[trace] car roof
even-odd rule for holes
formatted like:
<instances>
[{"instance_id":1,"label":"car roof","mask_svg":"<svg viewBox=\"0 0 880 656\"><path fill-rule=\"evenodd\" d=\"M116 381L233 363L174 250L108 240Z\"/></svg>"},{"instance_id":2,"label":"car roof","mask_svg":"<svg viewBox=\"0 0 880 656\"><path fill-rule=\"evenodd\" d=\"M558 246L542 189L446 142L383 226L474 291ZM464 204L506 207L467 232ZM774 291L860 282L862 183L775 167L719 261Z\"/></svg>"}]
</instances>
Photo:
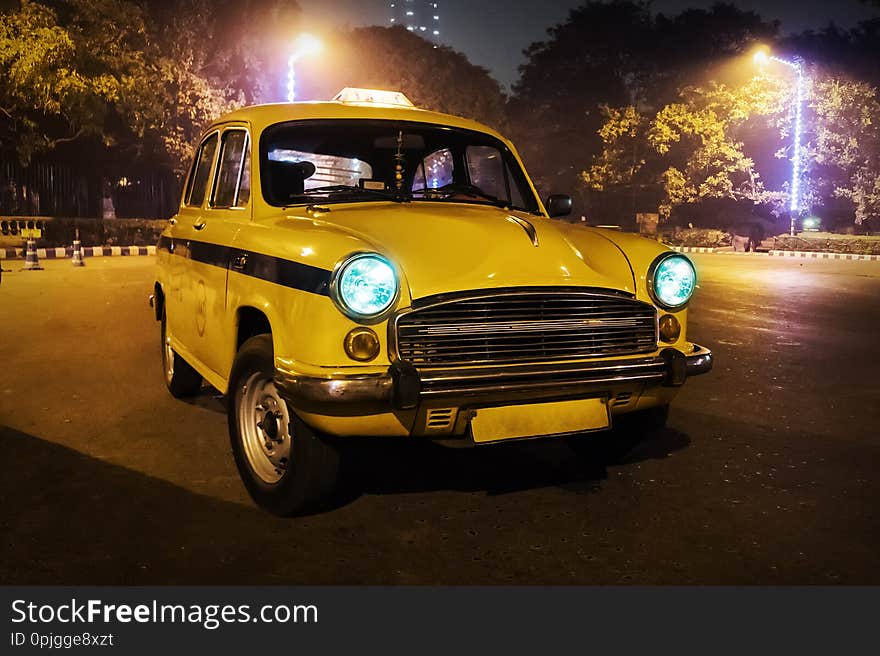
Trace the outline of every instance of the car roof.
<instances>
[{"instance_id":1,"label":"car roof","mask_svg":"<svg viewBox=\"0 0 880 656\"><path fill-rule=\"evenodd\" d=\"M353 119L405 121L436 124L488 133L505 142L507 141L500 133L485 125L472 120L456 116L412 107L376 104L330 101L314 102L275 103L244 107L222 116L212 123L212 128L225 123L240 121L249 123L258 132L271 125L285 121L317 119Z\"/></svg>"}]
</instances>

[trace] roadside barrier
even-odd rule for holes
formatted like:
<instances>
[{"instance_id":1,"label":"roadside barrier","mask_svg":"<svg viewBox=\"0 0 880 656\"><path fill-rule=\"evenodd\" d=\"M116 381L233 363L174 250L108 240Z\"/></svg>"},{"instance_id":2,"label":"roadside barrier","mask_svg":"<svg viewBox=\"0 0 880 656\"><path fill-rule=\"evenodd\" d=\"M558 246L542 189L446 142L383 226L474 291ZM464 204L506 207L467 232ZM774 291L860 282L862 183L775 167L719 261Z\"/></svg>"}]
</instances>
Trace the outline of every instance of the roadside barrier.
<instances>
[{"instance_id":1,"label":"roadside barrier","mask_svg":"<svg viewBox=\"0 0 880 656\"><path fill-rule=\"evenodd\" d=\"M99 246L93 247L85 246L81 247L83 257L138 256L156 255L156 245L148 246ZM62 259L72 257L72 246L65 247L47 248L37 248L40 259ZM26 252L20 248L0 248L0 260L23 258Z\"/></svg>"},{"instance_id":2,"label":"roadside barrier","mask_svg":"<svg viewBox=\"0 0 880 656\"><path fill-rule=\"evenodd\" d=\"M22 269L26 271L31 270L42 270L42 268L39 264L39 258L37 253L36 242L32 237L27 240L27 248L25 258L25 263Z\"/></svg>"},{"instance_id":3,"label":"roadside barrier","mask_svg":"<svg viewBox=\"0 0 880 656\"><path fill-rule=\"evenodd\" d=\"M80 239L79 238L79 232L77 229L72 249L72 266L81 267L85 265L83 257L83 251Z\"/></svg>"}]
</instances>

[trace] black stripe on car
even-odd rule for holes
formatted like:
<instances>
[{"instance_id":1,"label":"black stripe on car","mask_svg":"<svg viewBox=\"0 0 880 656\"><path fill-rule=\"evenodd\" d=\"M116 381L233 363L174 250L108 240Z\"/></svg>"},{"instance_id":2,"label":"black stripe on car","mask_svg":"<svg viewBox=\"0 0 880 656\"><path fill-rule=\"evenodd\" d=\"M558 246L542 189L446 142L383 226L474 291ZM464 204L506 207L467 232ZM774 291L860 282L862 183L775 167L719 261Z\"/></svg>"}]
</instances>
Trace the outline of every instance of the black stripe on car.
<instances>
[{"instance_id":1,"label":"black stripe on car","mask_svg":"<svg viewBox=\"0 0 880 656\"><path fill-rule=\"evenodd\" d=\"M224 269L230 269L238 273L291 288L319 295L329 295L330 280L331 272L317 267L264 254L201 241L176 239L161 235L156 248L173 254ZM231 267L232 255L243 262L243 267Z\"/></svg>"}]
</instances>

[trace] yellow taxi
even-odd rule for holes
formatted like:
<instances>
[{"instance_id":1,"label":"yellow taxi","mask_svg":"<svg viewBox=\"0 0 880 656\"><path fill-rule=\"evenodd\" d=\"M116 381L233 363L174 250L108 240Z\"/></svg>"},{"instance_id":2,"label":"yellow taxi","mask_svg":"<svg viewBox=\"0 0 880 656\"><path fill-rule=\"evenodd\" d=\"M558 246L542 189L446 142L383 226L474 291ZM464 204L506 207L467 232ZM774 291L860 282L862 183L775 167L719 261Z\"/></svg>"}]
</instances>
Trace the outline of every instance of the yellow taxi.
<instances>
[{"instance_id":1,"label":"yellow taxi","mask_svg":"<svg viewBox=\"0 0 880 656\"><path fill-rule=\"evenodd\" d=\"M663 426L668 406L687 377L711 370L712 353L686 339L687 306L696 285L696 270L686 257L636 235L554 220L571 212L571 198L557 194L541 201L512 143L488 127L466 119L417 109L400 93L347 88L332 102L275 104L243 108L217 120L202 137L184 187L179 211L161 235L153 300L161 335L165 384L176 398L198 394L203 380L227 396L229 433L236 464L250 495L262 508L283 515L314 511L332 494L346 437L379 436L434 440L447 445L482 445L527 438L564 436L576 451L586 451L615 421L645 432Z\"/></svg>"}]
</instances>

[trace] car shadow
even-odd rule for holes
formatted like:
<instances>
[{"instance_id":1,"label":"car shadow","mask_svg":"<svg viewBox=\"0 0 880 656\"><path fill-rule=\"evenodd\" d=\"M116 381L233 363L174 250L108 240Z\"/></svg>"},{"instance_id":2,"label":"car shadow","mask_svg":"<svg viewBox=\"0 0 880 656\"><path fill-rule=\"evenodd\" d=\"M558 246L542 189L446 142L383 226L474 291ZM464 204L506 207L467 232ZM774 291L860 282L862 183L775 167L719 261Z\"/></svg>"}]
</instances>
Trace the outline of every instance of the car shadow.
<instances>
[{"instance_id":1,"label":"car shadow","mask_svg":"<svg viewBox=\"0 0 880 656\"><path fill-rule=\"evenodd\" d=\"M470 448L450 448L414 438L404 442L399 439L362 438L349 440L344 451L344 485L330 510L351 503L363 494L394 494L446 490L469 492L484 492L491 496L545 487L559 487L575 493L589 494L598 490L602 481L608 478L610 467L628 465L651 459L660 459L689 446L691 441L687 435L673 428L667 428L654 438L633 444L624 457L614 458L598 453L587 459L578 456L560 439L525 440Z\"/></svg>"},{"instance_id":2,"label":"car shadow","mask_svg":"<svg viewBox=\"0 0 880 656\"><path fill-rule=\"evenodd\" d=\"M192 397L179 399L181 402L220 414L226 414L227 410L227 397L219 392L213 387L205 382L198 393Z\"/></svg>"},{"instance_id":3,"label":"car shadow","mask_svg":"<svg viewBox=\"0 0 880 656\"><path fill-rule=\"evenodd\" d=\"M372 535L375 503L311 517L279 519L251 505L212 498L0 424L0 450L3 454L0 482L0 585L285 584L382 583L399 568L399 560L381 555L398 544L396 533ZM356 471L345 506L363 494L387 495L416 490L480 490L495 495L534 487L555 485L580 492L591 491L608 474L601 462L584 468L559 441L549 440L462 451L425 444L402 445L399 441L359 447ZM657 445L640 452L637 458L654 457L688 444L684 435L669 430ZM445 507L419 511L420 521L430 523L449 509Z\"/></svg>"},{"instance_id":4,"label":"car shadow","mask_svg":"<svg viewBox=\"0 0 880 656\"><path fill-rule=\"evenodd\" d=\"M624 434L617 435L620 441L630 442L615 456L598 451L588 459L577 457L562 439L519 440L506 443L468 448L442 446L421 438L380 438L368 437L348 438L340 442L344 456L342 484L337 494L317 514L333 511L352 503L365 494L389 494L443 490L484 492L491 496L538 488L556 486L575 492L589 493L598 489L602 480L608 478L608 466L632 464L646 460L663 458L690 445L690 437L673 428L668 427L651 439L637 441ZM225 415L227 398L206 384L198 394L181 402Z\"/></svg>"},{"instance_id":5,"label":"car shadow","mask_svg":"<svg viewBox=\"0 0 880 656\"><path fill-rule=\"evenodd\" d=\"M0 426L0 450L3 454L0 497L0 585L70 584L155 584L236 582L250 583L248 569L234 566L252 557L249 546L236 539L238 532L262 537L276 520L255 508L203 496L156 478L115 465L8 427Z\"/></svg>"}]
</instances>

